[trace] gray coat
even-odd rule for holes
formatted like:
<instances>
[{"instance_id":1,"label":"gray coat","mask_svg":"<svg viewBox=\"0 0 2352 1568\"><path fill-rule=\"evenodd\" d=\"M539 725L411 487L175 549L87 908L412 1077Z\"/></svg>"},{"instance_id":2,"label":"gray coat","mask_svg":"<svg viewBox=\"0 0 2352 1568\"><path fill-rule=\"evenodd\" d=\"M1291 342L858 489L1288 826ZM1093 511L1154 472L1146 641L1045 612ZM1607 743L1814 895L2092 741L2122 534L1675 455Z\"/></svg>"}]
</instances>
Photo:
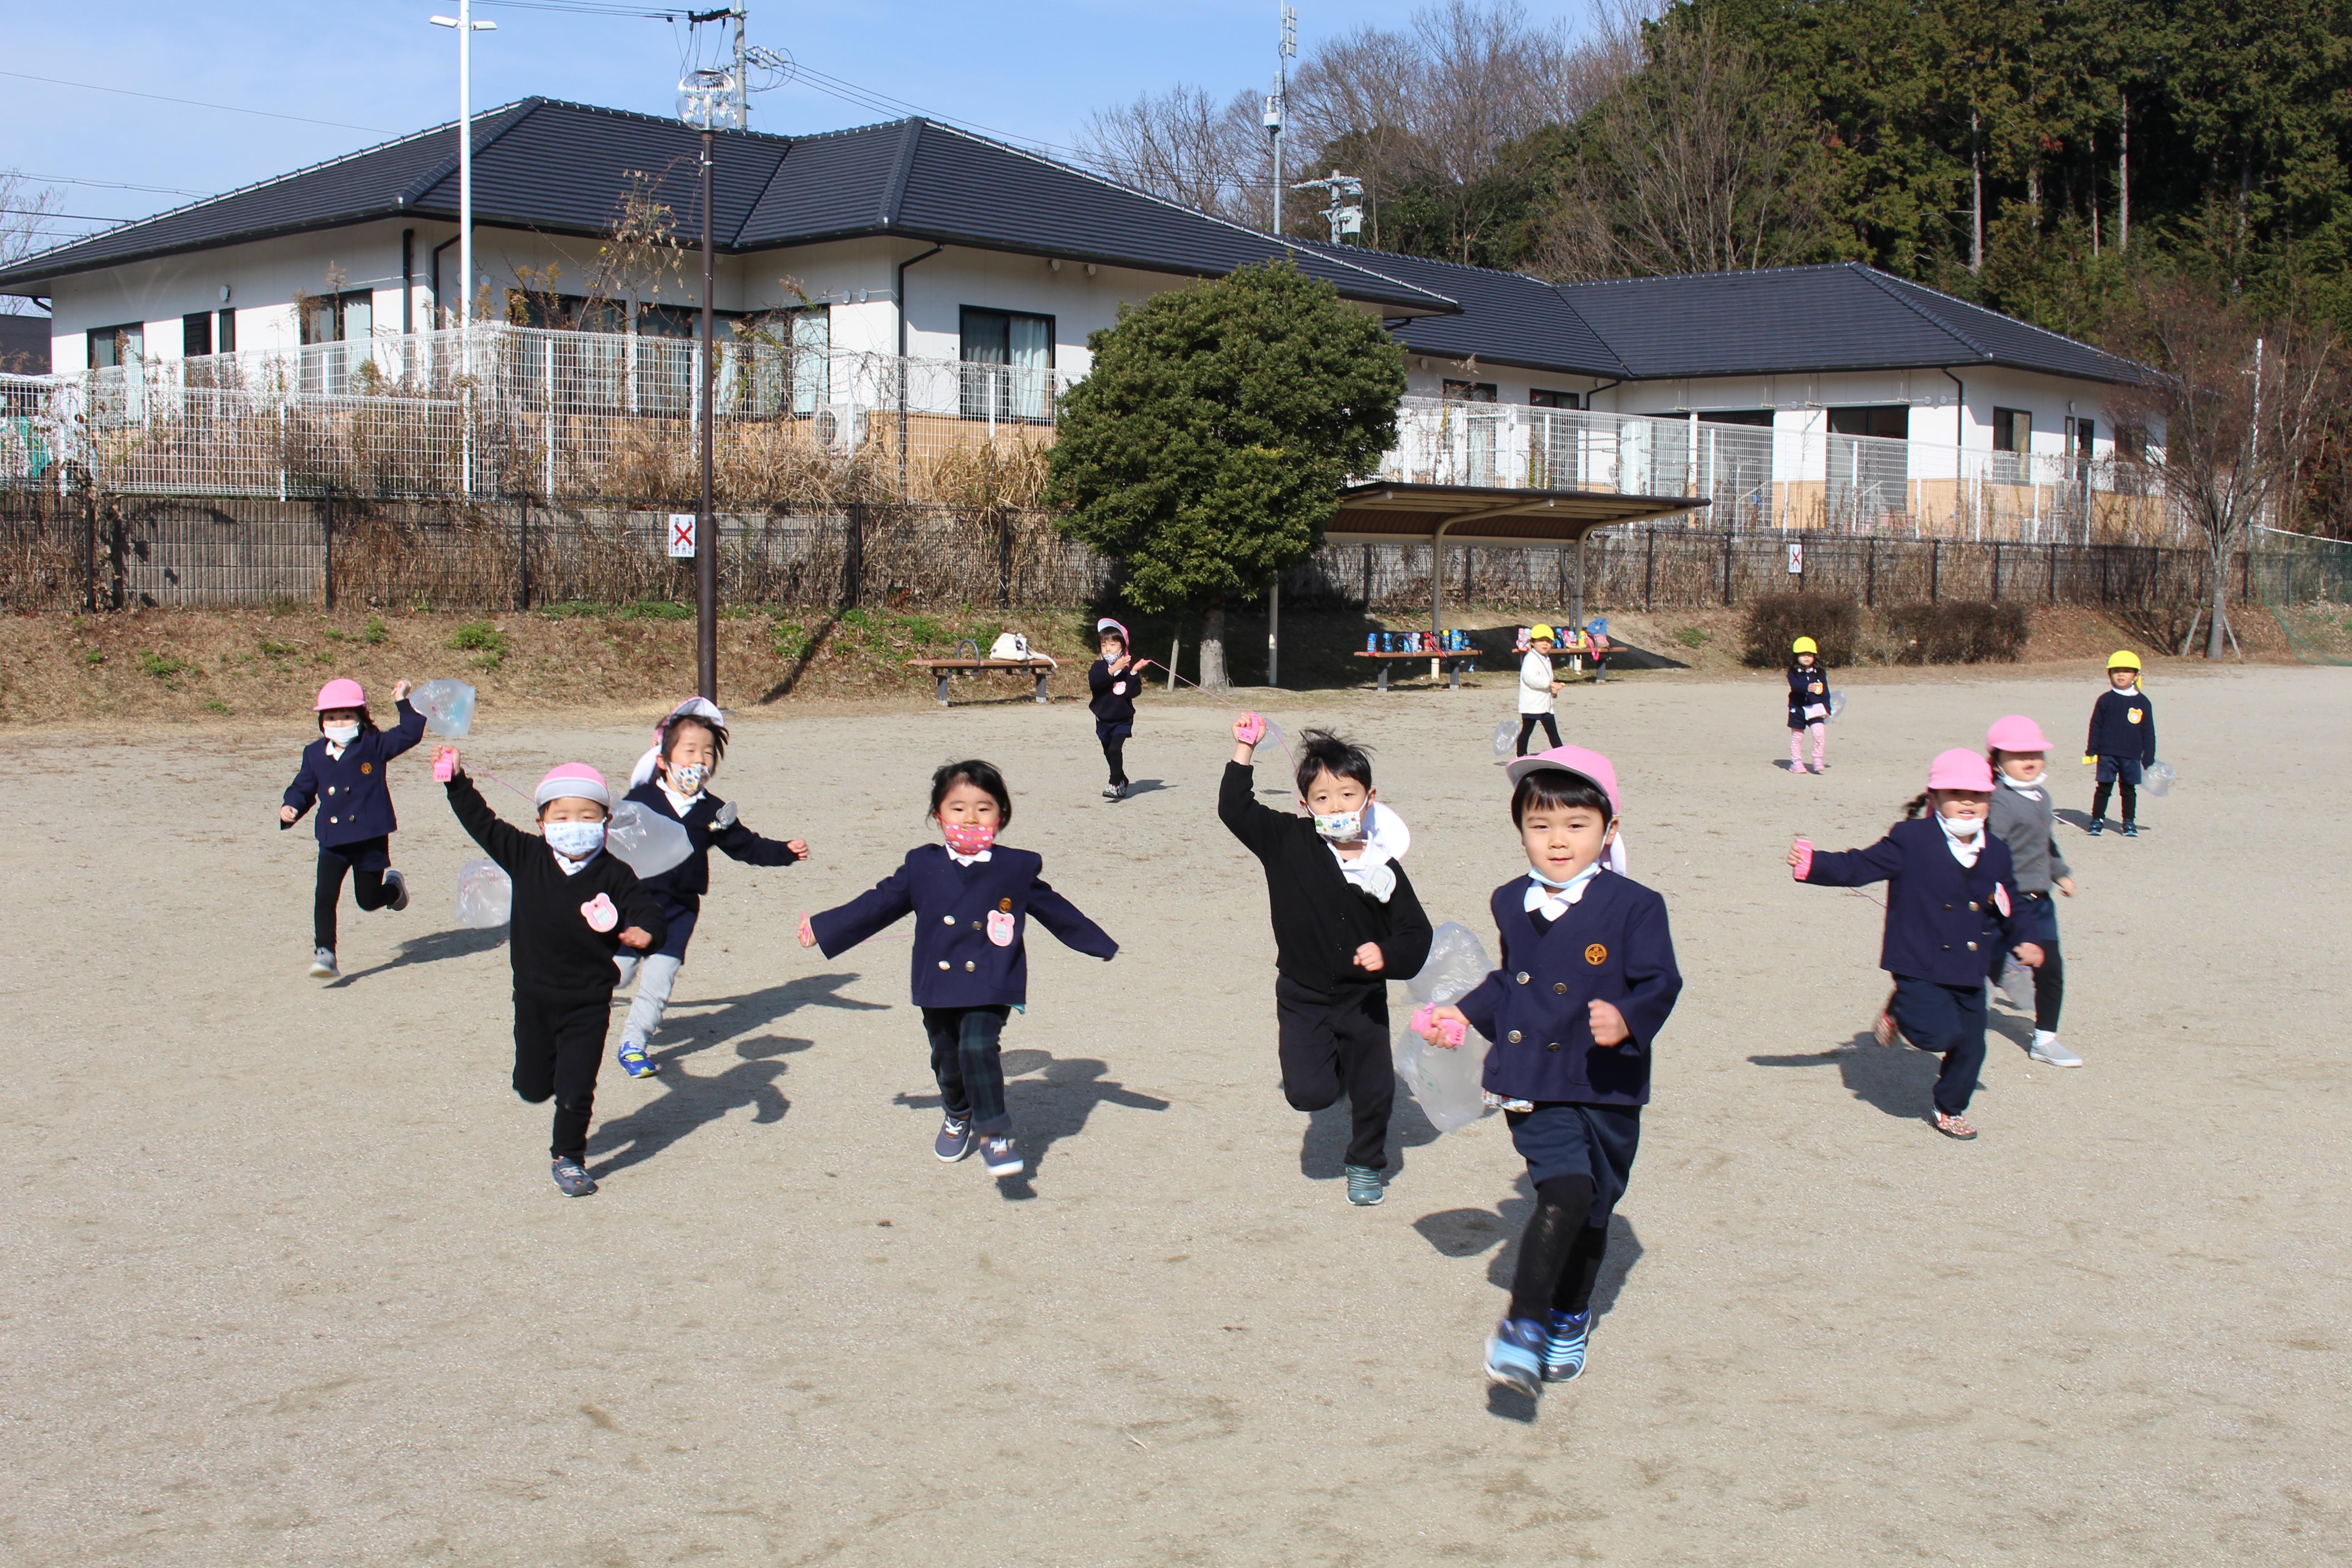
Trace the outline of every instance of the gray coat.
<instances>
[{"instance_id":1,"label":"gray coat","mask_svg":"<svg viewBox=\"0 0 2352 1568\"><path fill-rule=\"evenodd\" d=\"M2021 892L2047 893L2058 879L2071 877L2071 870L2059 852L2053 837L2053 810L2046 774L2031 796L1997 779L1990 804L1989 829L2009 847L2012 859L2016 885Z\"/></svg>"}]
</instances>

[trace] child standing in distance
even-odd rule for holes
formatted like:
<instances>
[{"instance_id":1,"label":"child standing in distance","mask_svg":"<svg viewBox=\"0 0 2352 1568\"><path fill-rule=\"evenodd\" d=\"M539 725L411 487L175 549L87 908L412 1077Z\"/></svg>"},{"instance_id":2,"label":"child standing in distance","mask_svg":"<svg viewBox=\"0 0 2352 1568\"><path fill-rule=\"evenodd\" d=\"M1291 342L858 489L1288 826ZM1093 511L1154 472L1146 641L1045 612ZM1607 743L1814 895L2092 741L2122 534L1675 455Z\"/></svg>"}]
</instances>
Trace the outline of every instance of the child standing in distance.
<instances>
[{"instance_id":1,"label":"child standing in distance","mask_svg":"<svg viewBox=\"0 0 2352 1568\"><path fill-rule=\"evenodd\" d=\"M1998 783L1990 803L1989 830L2009 848L2020 902L2018 912L2022 930L2043 952L2042 963L2033 973L2036 1030L2027 1054L2033 1059L2059 1068L2080 1068L2083 1058L2060 1045L2057 1031L2063 994L2063 973L2053 893L2073 897L2076 887L2055 841L2053 810L2044 773L2050 743L2031 718L2014 714L1996 721L1988 731L1989 758Z\"/></svg>"},{"instance_id":2,"label":"child standing in distance","mask_svg":"<svg viewBox=\"0 0 2352 1568\"><path fill-rule=\"evenodd\" d=\"M533 837L493 814L457 762L457 751L444 746L436 756L450 764L446 797L460 825L512 881L509 951L513 982L515 1058L512 1087L528 1104L554 1101L551 1153L553 1184L567 1198L593 1194L598 1188L584 1168L585 1145L621 948L641 953L660 948L668 934L660 904L624 862L603 851L611 796L602 773L582 763L562 763L550 770L534 791L541 834Z\"/></svg>"},{"instance_id":3,"label":"child standing in distance","mask_svg":"<svg viewBox=\"0 0 2352 1568\"><path fill-rule=\"evenodd\" d=\"M338 906L344 879L352 873L355 900L362 910L406 909L410 896L403 875L389 866L389 837L398 827L388 787L388 763L421 741L425 719L408 704L409 682L397 682L394 694L401 722L389 733L376 729L361 683L346 678L329 681L319 692L314 710L321 737L306 747L296 776L284 794L279 815L282 832L317 805L320 812L315 829L320 849L314 896L314 952L308 973L313 978L333 980L341 975L336 954Z\"/></svg>"},{"instance_id":4,"label":"child standing in distance","mask_svg":"<svg viewBox=\"0 0 2352 1568\"><path fill-rule=\"evenodd\" d=\"M637 980L616 1058L630 1079L650 1076L657 1070L646 1049L657 1032L698 918L700 897L709 890L709 850L715 847L738 862L762 867L786 867L808 857L805 840L772 841L740 825L734 805L708 792L706 784L724 753L729 738L720 710L698 697L677 708L658 729L655 746L632 774L633 786L625 799L680 822L692 847L685 861L642 882L662 906L668 933L657 952L616 954L620 984Z\"/></svg>"},{"instance_id":5,"label":"child standing in distance","mask_svg":"<svg viewBox=\"0 0 2352 1568\"><path fill-rule=\"evenodd\" d=\"M1108 781L1100 793L1105 799L1117 800L1125 797L1129 781L1123 766L1123 747L1134 730L1135 698L1141 689L1141 672L1150 660L1130 658L1128 628L1115 619L1104 617L1097 621L1100 658L1090 666L1087 677L1092 696L1088 706L1095 716L1097 738L1108 767Z\"/></svg>"},{"instance_id":6,"label":"child standing in distance","mask_svg":"<svg viewBox=\"0 0 2352 1568\"><path fill-rule=\"evenodd\" d=\"M2095 763L2095 781L2088 834L2103 835L2111 788L2120 785L2123 836L2137 837L2136 795L2145 766L2157 759L2152 705L2139 689L2140 659L2129 650L2117 650L2108 660L2109 689L2097 697L2090 722L2084 762Z\"/></svg>"},{"instance_id":7,"label":"child standing in distance","mask_svg":"<svg viewBox=\"0 0 2352 1568\"><path fill-rule=\"evenodd\" d=\"M1791 776L1803 773L1802 741L1810 729L1815 756L1810 772L1819 775L1825 771L1825 723L1828 717L1830 697L1815 639L1801 636L1792 642L1791 661L1786 672L1789 685L1788 718Z\"/></svg>"},{"instance_id":8,"label":"child standing in distance","mask_svg":"<svg viewBox=\"0 0 2352 1568\"><path fill-rule=\"evenodd\" d=\"M1416 975L1428 960L1432 930L1399 858L1410 840L1393 813L1378 804L1365 750L1325 731L1308 730L1298 737L1296 782L1305 816L1273 810L1254 798L1254 747L1265 733L1264 720L1246 713L1233 728L1236 747L1220 784L1219 819L1263 864L1276 947L1278 1047L1284 1091L1293 1109L1314 1113L1349 1098L1353 1129L1344 1159L1348 1200L1361 1207L1382 1202L1386 1137L1396 1082L1390 1045L1386 982Z\"/></svg>"},{"instance_id":9,"label":"child standing in distance","mask_svg":"<svg viewBox=\"0 0 2352 1568\"><path fill-rule=\"evenodd\" d=\"M1530 1395L1580 1374L1586 1360L1592 1291L1606 1249L1610 1215L1628 1185L1649 1090L1654 1042L1682 989L1663 897L1623 876L1616 839L1621 802L1612 763L1583 747L1563 746L1506 764L1513 789L1511 809L1529 869L1495 890L1489 904L1500 934L1502 966L1454 1006L1433 1009L1428 1039L1445 1045L1444 1024L1469 1025L1493 1042L1483 1078L1490 1098L1499 1099L1538 1199L1523 1237L1507 1313L1485 1345L1488 1378Z\"/></svg>"},{"instance_id":10,"label":"child standing in distance","mask_svg":"<svg viewBox=\"0 0 2352 1568\"><path fill-rule=\"evenodd\" d=\"M1540 722L1553 748L1561 744L1553 712L1555 695L1563 689L1563 683L1557 679L1550 658L1557 646L1554 629L1546 624L1531 627L1529 650L1523 658L1517 686L1517 710L1521 720L1516 745L1516 755L1526 756L1528 744L1537 724Z\"/></svg>"},{"instance_id":11,"label":"child standing in distance","mask_svg":"<svg viewBox=\"0 0 2352 1568\"><path fill-rule=\"evenodd\" d=\"M1895 989L1873 1030L1880 1046L1901 1039L1943 1058L1927 1119L1942 1134L1965 1142L1979 1136L1965 1116L1985 1055L1988 984L2008 950L2028 967L2039 967L2043 956L2019 918L2011 850L1984 827L1995 781L1983 755L1956 748L1940 753L1930 765L1927 790L1906 805L1906 816L1875 846L1842 853L1817 853L1807 840L1797 839L1786 858L1796 880L1822 886L1851 887L1888 882L1881 965L1894 976Z\"/></svg>"},{"instance_id":12,"label":"child standing in distance","mask_svg":"<svg viewBox=\"0 0 2352 1568\"><path fill-rule=\"evenodd\" d=\"M916 918L911 989L931 1047L932 1068L942 1096L943 1120L933 1152L945 1163L963 1159L978 1137L990 1175L1018 1176L1025 1167L1006 1106L999 1040L1011 1008L1026 1005L1025 922L1032 917L1072 949L1109 961L1118 951L1117 942L1041 879L1042 857L998 843L997 831L1010 821L1013 804L1002 773L985 761L969 760L940 767L932 777L929 813L946 842L912 848L892 876L848 904L803 919L799 942L834 958L910 913Z\"/></svg>"}]
</instances>

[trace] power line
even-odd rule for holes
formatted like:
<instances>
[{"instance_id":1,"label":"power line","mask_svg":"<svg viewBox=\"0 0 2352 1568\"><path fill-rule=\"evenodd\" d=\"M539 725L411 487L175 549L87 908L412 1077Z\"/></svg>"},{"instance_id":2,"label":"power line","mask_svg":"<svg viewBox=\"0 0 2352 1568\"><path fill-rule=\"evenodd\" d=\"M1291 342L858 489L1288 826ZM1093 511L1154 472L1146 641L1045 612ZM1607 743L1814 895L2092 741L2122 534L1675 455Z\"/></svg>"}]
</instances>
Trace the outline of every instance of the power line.
<instances>
[{"instance_id":1,"label":"power line","mask_svg":"<svg viewBox=\"0 0 2352 1568\"><path fill-rule=\"evenodd\" d=\"M391 134L378 128L315 119L138 91L99 84L91 84L19 72L0 70L0 77L4 77L135 97L182 105L317 125L366 132L374 134Z\"/></svg>"},{"instance_id":2,"label":"power line","mask_svg":"<svg viewBox=\"0 0 2352 1568\"><path fill-rule=\"evenodd\" d=\"M0 207L0 214L108 224L111 225L144 221L139 218L113 217L103 217L91 215L78 215L32 208Z\"/></svg>"},{"instance_id":3,"label":"power line","mask_svg":"<svg viewBox=\"0 0 2352 1568\"><path fill-rule=\"evenodd\" d=\"M45 176L16 170L18 178L36 184L61 184L157 194L166 194L195 197L208 195L215 193L194 190L96 181L62 176Z\"/></svg>"}]
</instances>

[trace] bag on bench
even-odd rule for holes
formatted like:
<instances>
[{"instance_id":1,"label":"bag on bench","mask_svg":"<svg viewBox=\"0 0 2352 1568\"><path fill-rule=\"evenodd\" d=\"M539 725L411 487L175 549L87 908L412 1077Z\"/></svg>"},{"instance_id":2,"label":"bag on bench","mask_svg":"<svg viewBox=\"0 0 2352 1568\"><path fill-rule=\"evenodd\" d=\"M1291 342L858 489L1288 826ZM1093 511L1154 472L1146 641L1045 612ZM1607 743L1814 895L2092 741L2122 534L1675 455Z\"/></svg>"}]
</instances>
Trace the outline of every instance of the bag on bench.
<instances>
[{"instance_id":1,"label":"bag on bench","mask_svg":"<svg viewBox=\"0 0 2352 1568\"><path fill-rule=\"evenodd\" d=\"M999 660L1041 661L1057 668L1057 663L1047 656L1032 648L1024 634L1013 631L999 633L991 647L987 658Z\"/></svg>"}]
</instances>

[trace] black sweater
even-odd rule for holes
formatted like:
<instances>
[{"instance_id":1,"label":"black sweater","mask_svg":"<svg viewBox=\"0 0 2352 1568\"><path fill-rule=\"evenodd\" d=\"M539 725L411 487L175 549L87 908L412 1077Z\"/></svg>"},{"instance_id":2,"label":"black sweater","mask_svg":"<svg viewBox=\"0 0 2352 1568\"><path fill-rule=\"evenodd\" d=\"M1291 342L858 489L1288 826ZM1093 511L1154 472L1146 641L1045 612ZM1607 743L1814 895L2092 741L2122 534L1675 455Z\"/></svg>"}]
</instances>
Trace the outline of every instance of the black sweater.
<instances>
[{"instance_id":1,"label":"black sweater","mask_svg":"<svg viewBox=\"0 0 2352 1568\"><path fill-rule=\"evenodd\" d=\"M1089 668L1087 677L1091 693L1089 708L1099 723L1132 726L1136 711L1134 699L1141 689L1140 678L1131 659L1127 668L1114 675L1108 660L1097 658ZM1124 690L1113 690L1115 686L1124 687Z\"/></svg>"},{"instance_id":2,"label":"black sweater","mask_svg":"<svg viewBox=\"0 0 2352 1568\"><path fill-rule=\"evenodd\" d=\"M450 806L466 831L511 879L513 887L509 947L515 995L541 1002L583 1004L609 999L619 977L614 961L620 949L617 933L635 925L651 936L650 952L660 949L668 933L661 905L625 864L609 852L598 854L576 873L567 875L545 840L505 822L492 812L468 777L460 772L446 783ZM583 909L601 893L616 908L618 918L611 931L599 932L590 924Z\"/></svg>"},{"instance_id":3,"label":"black sweater","mask_svg":"<svg viewBox=\"0 0 2352 1568\"><path fill-rule=\"evenodd\" d=\"M1222 781L1218 808L1221 820L1261 862L1265 874L1280 974L1323 994L1411 977L1424 967L1433 932L1401 862L1391 862L1397 879L1391 899L1384 904L1345 879L1330 847L1317 834L1311 819L1270 808L1255 800L1253 768L1229 761ZM1386 963L1383 971L1372 973L1354 964L1355 951L1367 941L1379 944Z\"/></svg>"},{"instance_id":4,"label":"black sweater","mask_svg":"<svg viewBox=\"0 0 2352 1568\"><path fill-rule=\"evenodd\" d=\"M2136 684L2128 692L2110 688L2096 698L2085 745L2085 755L2120 757L2147 763L2155 762L2157 752L2152 704Z\"/></svg>"}]
</instances>

